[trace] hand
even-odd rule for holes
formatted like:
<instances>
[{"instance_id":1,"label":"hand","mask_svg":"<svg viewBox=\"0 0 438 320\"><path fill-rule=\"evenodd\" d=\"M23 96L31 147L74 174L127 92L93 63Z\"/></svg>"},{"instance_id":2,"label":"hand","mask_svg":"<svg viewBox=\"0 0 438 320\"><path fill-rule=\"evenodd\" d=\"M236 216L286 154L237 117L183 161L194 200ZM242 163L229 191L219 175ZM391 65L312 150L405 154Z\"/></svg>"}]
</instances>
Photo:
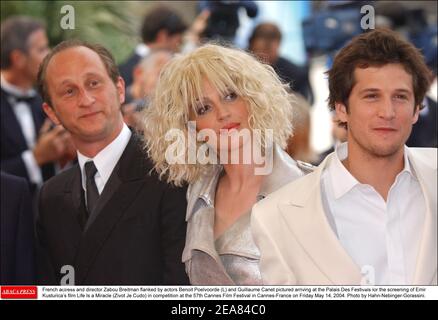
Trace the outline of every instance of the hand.
<instances>
[{"instance_id":1,"label":"hand","mask_svg":"<svg viewBox=\"0 0 438 320\"><path fill-rule=\"evenodd\" d=\"M65 151L63 157L59 160L59 164L62 170L62 168L63 168L69 163L75 159L76 159L77 155L77 150L75 146L71 137L71 134L67 133L65 137Z\"/></svg>"},{"instance_id":2,"label":"hand","mask_svg":"<svg viewBox=\"0 0 438 320\"><path fill-rule=\"evenodd\" d=\"M207 27L207 23L211 13L209 10L205 9L196 17L192 24L189 31L199 36L206 28Z\"/></svg>"},{"instance_id":3,"label":"hand","mask_svg":"<svg viewBox=\"0 0 438 320\"><path fill-rule=\"evenodd\" d=\"M207 26L208 20L210 16L211 12L209 10L205 9L195 18L195 19L192 24L188 31L186 33L186 41L191 42L195 44L198 44L200 40L201 34L203 33Z\"/></svg>"},{"instance_id":4,"label":"hand","mask_svg":"<svg viewBox=\"0 0 438 320\"><path fill-rule=\"evenodd\" d=\"M50 130L51 125L50 120L46 120L41 129L40 134L37 141L33 151L34 156L38 165L41 166L47 163L53 162L58 160L63 157L67 147L67 140L69 137L69 133L61 125L57 126Z\"/></svg>"}]
</instances>

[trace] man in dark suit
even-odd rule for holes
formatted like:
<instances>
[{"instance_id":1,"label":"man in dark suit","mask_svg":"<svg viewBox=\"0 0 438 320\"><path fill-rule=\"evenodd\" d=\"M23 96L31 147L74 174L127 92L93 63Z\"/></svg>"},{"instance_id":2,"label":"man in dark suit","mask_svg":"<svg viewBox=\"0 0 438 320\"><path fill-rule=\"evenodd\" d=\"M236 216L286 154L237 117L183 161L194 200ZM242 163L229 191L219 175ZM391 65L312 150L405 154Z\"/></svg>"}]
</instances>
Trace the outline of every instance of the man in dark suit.
<instances>
[{"instance_id":1,"label":"man in dark suit","mask_svg":"<svg viewBox=\"0 0 438 320\"><path fill-rule=\"evenodd\" d=\"M184 188L174 188L159 180L155 174L151 173L152 165L143 152L141 139L133 134L124 123L120 109L125 93L124 82L119 74L112 55L102 46L88 44L78 41L67 41L57 45L42 63L38 77L39 89L44 101L43 108L54 123L63 125L71 134L78 151L78 164L49 180L41 189L39 218L37 222L39 275L40 283L51 284L102 285L175 285L188 283L181 257L185 239L185 214L186 204Z\"/></svg>"},{"instance_id":2,"label":"man in dark suit","mask_svg":"<svg viewBox=\"0 0 438 320\"><path fill-rule=\"evenodd\" d=\"M0 271L1 285L27 285L35 283L34 231L34 227L30 193L29 188L25 179L0 172L1 182L1 226L1 267Z\"/></svg>"},{"instance_id":3,"label":"man in dark suit","mask_svg":"<svg viewBox=\"0 0 438 320\"><path fill-rule=\"evenodd\" d=\"M294 64L290 61L280 56L280 47L282 36L281 32L277 25L270 23L261 23L255 27L249 39L249 43L248 50L253 53L263 61L271 65L282 80L289 84L292 90L299 93L312 105L313 103L313 91L309 79L309 71L307 66L299 66Z\"/></svg>"},{"instance_id":4,"label":"man in dark suit","mask_svg":"<svg viewBox=\"0 0 438 320\"><path fill-rule=\"evenodd\" d=\"M36 81L38 69L45 55L49 52L47 36L43 25L39 22L27 17L12 17L1 23L1 103L0 112L1 130L0 134L1 144L1 169L11 174L23 177L34 187L41 184L50 177L54 175L54 162L63 158L65 154L67 134L61 127L49 131L50 123L43 125L46 118L42 108L42 100L33 88Z\"/></svg>"},{"instance_id":5,"label":"man in dark suit","mask_svg":"<svg viewBox=\"0 0 438 320\"><path fill-rule=\"evenodd\" d=\"M406 145L410 147L431 147L438 148L437 112L437 102L430 97L426 97L424 101L425 107L420 111L419 118L417 122L413 127L411 134L407 142L406 141Z\"/></svg>"},{"instance_id":6,"label":"man in dark suit","mask_svg":"<svg viewBox=\"0 0 438 320\"><path fill-rule=\"evenodd\" d=\"M159 6L153 8L144 16L143 23L141 30L141 36L143 43L138 44L133 53L120 67L120 73L124 80L127 87L129 87L133 82L133 72L138 63L152 51L157 50L168 50L175 53L178 52L182 43L183 34L187 28L187 26L181 17L173 10L164 6L159 5Z\"/></svg>"}]
</instances>

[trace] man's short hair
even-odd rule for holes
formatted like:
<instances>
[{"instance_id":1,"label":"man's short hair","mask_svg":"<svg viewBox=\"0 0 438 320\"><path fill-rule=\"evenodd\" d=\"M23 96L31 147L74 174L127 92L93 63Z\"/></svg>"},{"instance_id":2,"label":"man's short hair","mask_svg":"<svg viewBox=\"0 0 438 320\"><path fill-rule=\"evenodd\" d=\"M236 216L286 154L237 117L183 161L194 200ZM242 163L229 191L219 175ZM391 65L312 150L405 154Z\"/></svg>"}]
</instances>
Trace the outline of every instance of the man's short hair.
<instances>
[{"instance_id":1,"label":"man's short hair","mask_svg":"<svg viewBox=\"0 0 438 320\"><path fill-rule=\"evenodd\" d=\"M152 9L146 14L144 18L143 23L141 30L141 36L144 43L147 43L155 41L158 33L161 30L165 30L169 35L182 34L187 28L187 26L183 20L176 12L171 9L164 6L159 6Z\"/></svg>"},{"instance_id":2,"label":"man's short hair","mask_svg":"<svg viewBox=\"0 0 438 320\"><path fill-rule=\"evenodd\" d=\"M109 50L107 50L104 46L97 44L93 44L79 40L67 40L60 43L56 46L53 49L44 59L40 66L38 74L38 79L37 83L39 92L44 101L49 105L52 106L52 105L46 82L46 71L49 64L52 58L57 54L67 49L77 47L84 47L88 48L96 53L99 57L104 65L107 72L112 81L116 84L120 75L117 66L113 57Z\"/></svg>"},{"instance_id":3,"label":"man's short hair","mask_svg":"<svg viewBox=\"0 0 438 320\"><path fill-rule=\"evenodd\" d=\"M379 67L391 63L401 64L407 72L412 76L415 101L415 106L420 105L421 109L424 97L429 88L431 78L430 71L426 65L422 54L415 46L403 39L395 32L385 28L380 28L357 36L336 55L331 69L327 71L329 84L329 96L328 100L330 110L335 110L335 103L343 103L348 111L348 99L355 84L354 74L355 68Z\"/></svg>"},{"instance_id":4,"label":"man's short hair","mask_svg":"<svg viewBox=\"0 0 438 320\"><path fill-rule=\"evenodd\" d=\"M1 23L1 50L0 48L1 55L0 59L1 65L1 69L7 69L11 67L11 61L10 56L13 50L19 50L27 55L28 51L28 41L31 34L39 30L45 30L45 27L43 23L32 18L24 16L15 16L7 19Z\"/></svg>"},{"instance_id":5,"label":"man's short hair","mask_svg":"<svg viewBox=\"0 0 438 320\"><path fill-rule=\"evenodd\" d=\"M282 36L281 32L279 28L276 24L270 23L261 23L255 27L249 39L249 47L252 47L251 46L256 39L262 39L268 41L281 41Z\"/></svg>"}]
</instances>

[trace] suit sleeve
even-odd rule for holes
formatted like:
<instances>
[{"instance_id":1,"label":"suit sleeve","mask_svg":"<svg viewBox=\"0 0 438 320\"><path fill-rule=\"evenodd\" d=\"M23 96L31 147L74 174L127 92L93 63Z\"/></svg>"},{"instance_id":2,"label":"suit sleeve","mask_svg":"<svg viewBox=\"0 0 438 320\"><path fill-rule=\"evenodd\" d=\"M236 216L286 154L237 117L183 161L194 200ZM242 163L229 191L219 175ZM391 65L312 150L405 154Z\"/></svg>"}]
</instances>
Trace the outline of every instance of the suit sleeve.
<instances>
[{"instance_id":1,"label":"suit sleeve","mask_svg":"<svg viewBox=\"0 0 438 320\"><path fill-rule=\"evenodd\" d=\"M28 180L30 180L24 161L23 161L21 153L11 158L3 159L1 161L1 167L3 171L13 175L19 176L24 178Z\"/></svg>"},{"instance_id":2,"label":"suit sleeve","mask_svg":"<svg viewBox=\"0 0 438 320\"><path fill-rule=\"evenodd\" d=\"M261 253L259 266L261 271L262 281L264 285L297 285L296 277L295 276L285 260L281 252L276 244L275 236L279 236L275 232L275 226L278 221L272 220L276 217L270 217L269 226L269 229L263 216L268 212L261 212L263 211L257 203L252 209L251 220L251 228L254 240Z\"/></svg>"},{"instance_id":3,"label":"suit sleeve","mask_svg":"<svg viewBox=\"0 0 438 320\"><path fill-rule=\"evenodd\" d=\"M185 285L190 283L185 272L185 267L182 261L182 253L185 245L186 227L185 216L187 204L186 199L186 188L177 188L169 186L165 189L161 204L161 240L164 263L163 281L165 285Z\"/></svg>"},{"instance_id":4,"label":"suit sleeve","mask_svg":"<svg viewBox=\"0 0 438 320\"><path fill-rule=\"evenodd\" d=\"M36 223L36 231L37 239L36 250L37 272L37 283L40 285L57 285L56 277L52 263L50 258L46 236L45 227L45 222L44 218L46 214L46 209L48 206L46 193L48 193L46 189L46 185L44 185L41 190L39 198L39 212Z\"/></svg>"}]
</instances>

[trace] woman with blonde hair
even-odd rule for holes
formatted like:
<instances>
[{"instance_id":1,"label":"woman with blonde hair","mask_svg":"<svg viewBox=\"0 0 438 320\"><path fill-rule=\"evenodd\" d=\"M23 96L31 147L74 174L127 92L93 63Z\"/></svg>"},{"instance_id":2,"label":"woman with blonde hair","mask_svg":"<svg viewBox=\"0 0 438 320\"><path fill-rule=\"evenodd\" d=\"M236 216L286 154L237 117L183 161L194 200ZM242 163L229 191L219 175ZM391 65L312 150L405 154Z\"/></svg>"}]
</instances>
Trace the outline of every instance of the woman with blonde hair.
<instances>
[{"instance_id":1,"label":"woman with blonde hair","mask_svg":"<svg viewBox=\"0 0 438 320\"><path fill-rule=\"evenodd\" d=\"M188 54L174 57L163 69L149 108L145 110L144 125L146 148L162 178L175 185L190 184L187 194L188 204L186 218L188 222L186 244L182 259L186 266L186 271L193 285L256 285L262 283L258 266L259 252L252 239L250 224L251 208L256 202L282 186L306 173L308 167L291 159L283 150L292 131L293 96L279 79L271 67L261 63L252 56L240 50L207 44Z\"/></svg>"}]
</instances>

